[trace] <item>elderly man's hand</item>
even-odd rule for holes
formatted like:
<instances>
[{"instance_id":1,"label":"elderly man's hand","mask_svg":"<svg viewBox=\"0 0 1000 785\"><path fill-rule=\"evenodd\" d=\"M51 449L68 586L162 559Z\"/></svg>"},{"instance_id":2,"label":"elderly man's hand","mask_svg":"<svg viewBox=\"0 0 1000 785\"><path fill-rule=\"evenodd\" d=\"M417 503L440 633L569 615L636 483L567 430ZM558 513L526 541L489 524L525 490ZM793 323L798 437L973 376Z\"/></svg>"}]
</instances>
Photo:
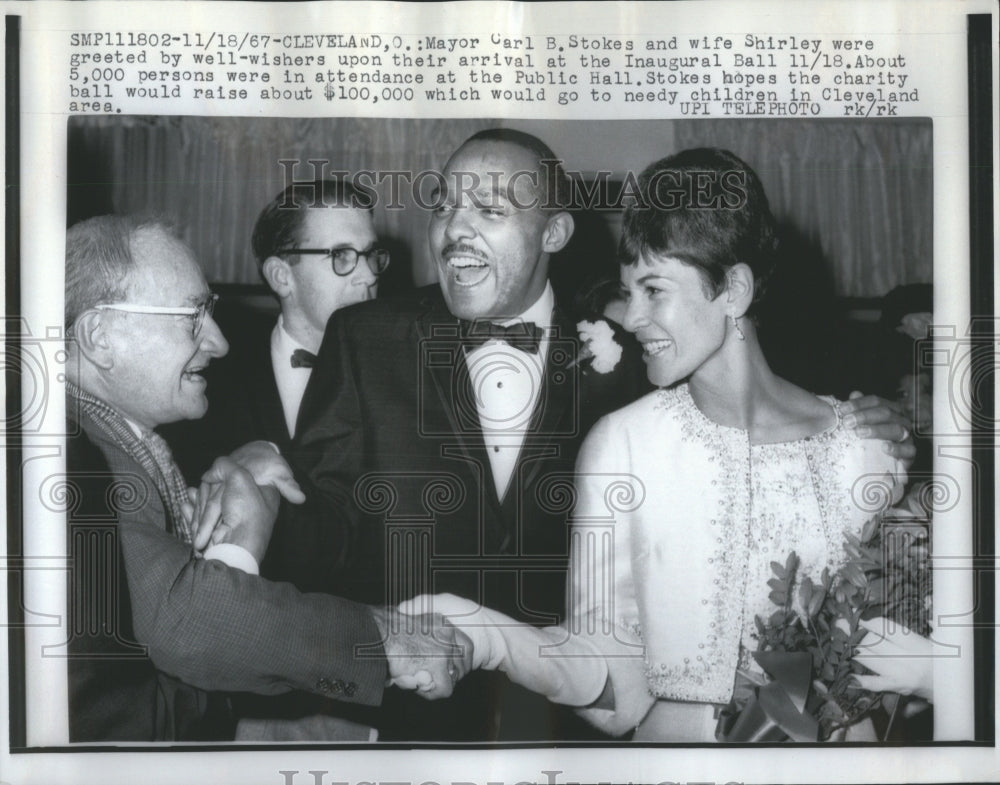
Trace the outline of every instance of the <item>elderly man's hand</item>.
<instances>
[{"instance_id":1,"label":"elderly man's hand","mask_svg":"<svg viewBox=\"0 0 1000 785\"><path fill-rule=\"evenodd\" d=\"M403 689L415 689L424 699L433 700L449 697L458 681L472 669L472 644L468 637L439 614L427 614L419 616L407 616L394 610L373 608L372 613L381 634L389 669L390 683Z\"/></svg>"},{"instance_id":2,"label":"elderly man's hand","mask_svg":"<svg viewBox=\"0 0 1000 785\"><path fill-rule=\"evenodd\" d=\"M231 453L229 457L236 463L251 474L258 486L271 486L277 489L282 496L291 503L300 504L305 501L305 495L295 480L291 469L274 444L266 441L253 441L242 446Z\"/></svg>"},{"instance_id":3,"label":"elderly man's hand","mask_svg":"<svg viewBox=\"0 0 1000 785\"><path fill-rule=\"evenodd\" d=\"M197 526L193 542L196 551L203 551L209 544L232 543L246 550L260 563L268 546L280 502L279 493L274 487L260 487L250 473L228 457L219 457L202 477L203 483L199 490L195 522Z\"/></svg>"},{"instance_id":4,"label":"elderly man's hand","mask_svg":"<svg viewBox=\"0 0 1000 785\"><path fill-rule=\"evenodd\" d=\"M916 456L916 449L910 429L911 421L898 403L873 395L865 395L856 391L851 393L850 399L841 405L845 425L855 430L860 437L885 441L884 450L904 463L908 468Z\"/></svg>"}]
</instances>

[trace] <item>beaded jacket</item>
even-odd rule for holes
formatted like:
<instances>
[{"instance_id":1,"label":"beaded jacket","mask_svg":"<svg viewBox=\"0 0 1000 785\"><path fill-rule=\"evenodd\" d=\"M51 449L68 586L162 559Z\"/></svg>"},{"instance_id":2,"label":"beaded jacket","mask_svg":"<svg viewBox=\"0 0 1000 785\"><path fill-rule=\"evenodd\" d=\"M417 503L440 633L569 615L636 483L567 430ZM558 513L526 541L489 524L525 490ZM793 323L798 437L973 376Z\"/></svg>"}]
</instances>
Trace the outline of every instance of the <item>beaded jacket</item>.
<instances>
[{"instance_id":1,"label":"beaded jacket","mask_svg":"<svg viewBox=\"0 0 1000 785\"><path fill-rule=\"evenodd\" d=\"M801 559L800 573L818 579L824 567L834 570L846 559L843 547L845 533L859 534L865 523L897 500L906 481L902 465L883 451L881 442L861 439L842 424L837 401L824 397L836 416L830 428L806 438L782 443L752 444L746 431L713 423L696 407L686 384L652 393L602 419L589 434L579 458L572 548L570 618L574 633L588 637L608 656L609 672L616 687L616 713L594 712L591 721L617 733L637 721L655 698L721 704L731 700L737 668L757 668L749 654L756 649L754 616L768 617L776 609L768 598L772 560L783 564L793 549ZM641 671L647 695L633 694Z\"/></svg>"}]
</instances>

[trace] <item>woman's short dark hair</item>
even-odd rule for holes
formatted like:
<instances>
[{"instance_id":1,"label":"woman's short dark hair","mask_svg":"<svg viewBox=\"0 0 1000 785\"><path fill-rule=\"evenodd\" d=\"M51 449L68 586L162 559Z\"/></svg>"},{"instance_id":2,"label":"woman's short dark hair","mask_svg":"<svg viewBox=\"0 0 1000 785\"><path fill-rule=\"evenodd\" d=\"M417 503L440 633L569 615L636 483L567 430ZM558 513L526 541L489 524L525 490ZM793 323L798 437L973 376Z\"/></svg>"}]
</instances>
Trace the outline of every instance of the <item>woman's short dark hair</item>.
<instances>
[{"instance_id":1,"label":"woman's short dark hair","mask_svg":"<svg viewBox=\"0 0 1000 785\"><path fill-rule=\"evenodd\" d=\"M725 289L727 270L738 263L748 264L755 278L755 292L750 314L754 314L773 269L777 249L775 221L761 182L751 167L731 152L715 148L697 148L683 151L652 163L640 174L637 201L626 210L619 250L619 263L632 266L645 256L669 256L697 268L705 279L707 297L715 298Z\"/></svg>"}]
</instances>

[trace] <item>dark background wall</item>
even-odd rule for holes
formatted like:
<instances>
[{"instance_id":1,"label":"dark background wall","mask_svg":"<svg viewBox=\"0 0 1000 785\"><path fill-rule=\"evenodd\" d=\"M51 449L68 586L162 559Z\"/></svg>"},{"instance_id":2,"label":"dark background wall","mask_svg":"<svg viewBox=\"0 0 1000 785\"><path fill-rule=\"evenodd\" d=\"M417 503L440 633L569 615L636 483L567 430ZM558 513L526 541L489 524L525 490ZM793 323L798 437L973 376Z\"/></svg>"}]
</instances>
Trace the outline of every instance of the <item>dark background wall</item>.
<instances>
[{"instance_id":1,"label":"dark background wall","mask_svg":"<svg viewBox=\"0 0 1000 785\"><path fill-rule=\"evenodd\" d=\"M157 211L176 216L213 282L254 283L258 281L249 248L250 230L258 211L284 184L281 158L301 161L296 176L310 177L309 159L328 159L330 170L399 169L415 172L442 167L449 154L471 133L489 126L508 125L540 135L564 159L567 169L589 175L604 169L620 180L658 158L690 146L725 146L750 163L761 177L775 213L825 256L836 296L879 297L895 285L931 280L932 153L930 120L909 119L860 122L856 120L526 121L321 118L317 119L163 117L73 117L69 129L69 221L108 211ZM415 282L433 281L424 238L427 215L404 197L405 209L379 212L379 233L396 240L410 258Z\"/></svg>"}]
</instances>

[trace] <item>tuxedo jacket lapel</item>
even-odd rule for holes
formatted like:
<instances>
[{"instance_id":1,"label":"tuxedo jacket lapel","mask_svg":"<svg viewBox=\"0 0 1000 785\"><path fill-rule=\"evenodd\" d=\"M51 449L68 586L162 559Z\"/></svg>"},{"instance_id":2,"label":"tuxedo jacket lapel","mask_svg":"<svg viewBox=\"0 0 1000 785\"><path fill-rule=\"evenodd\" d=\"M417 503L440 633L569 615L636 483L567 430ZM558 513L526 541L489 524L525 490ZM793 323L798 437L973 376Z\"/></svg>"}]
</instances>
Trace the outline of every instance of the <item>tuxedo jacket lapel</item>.
<instances>
[{"instance_id":1,"label":"tuxedo jacket lapel","mask_svg":"<svg viewBox=\"0 0 1000 785\"><path fill-rule=\"evenodd\" d=\"M578 385L579 377L576 364L579 348L574 325L557 306L553 316L553 334L549 342L545 368L545 384L537 405L530 430L526 437L519 459L516 474L526 488L532 483L545 462L542 457L554 457L558 455L561 441L578 435L579 421L577 410L579 402ZM538 448L547 447L551 448L543 452Z\"/></svg>"},{"instance_id":2,"label":"tuxedo jacket lapel","mask_svg":"<svg viewBox=\"0 0 1000 785\"><path fill-rule=\"evenodd\" d=\"M255 420L261 424L261 431L265 438L276 443L282 447L290 443L291 439L286 423L278 389L270 349L270 337L264 343L256 365L259 370L256 376L256 389L252 396L252 405L255 409Z\"/></svg>"},{"instance_id":3,"label":"tuxedo jacket lapel","mask_svg":"<svg viewBox=\"0 0 1000 785\"><path fill-rule=\"evenodd\" d=\"M463 450L469 450L469 437L478 428L478 424L463 407L467 392L462 386L463 376L467 379L462 356L458 322L441 304L432 303L416 322L421 381L420 410L417 414L421 421L419 425L424 433L450 435ZM441 405L433 406L434 401Z\"/></svg>"}]
</instances>

